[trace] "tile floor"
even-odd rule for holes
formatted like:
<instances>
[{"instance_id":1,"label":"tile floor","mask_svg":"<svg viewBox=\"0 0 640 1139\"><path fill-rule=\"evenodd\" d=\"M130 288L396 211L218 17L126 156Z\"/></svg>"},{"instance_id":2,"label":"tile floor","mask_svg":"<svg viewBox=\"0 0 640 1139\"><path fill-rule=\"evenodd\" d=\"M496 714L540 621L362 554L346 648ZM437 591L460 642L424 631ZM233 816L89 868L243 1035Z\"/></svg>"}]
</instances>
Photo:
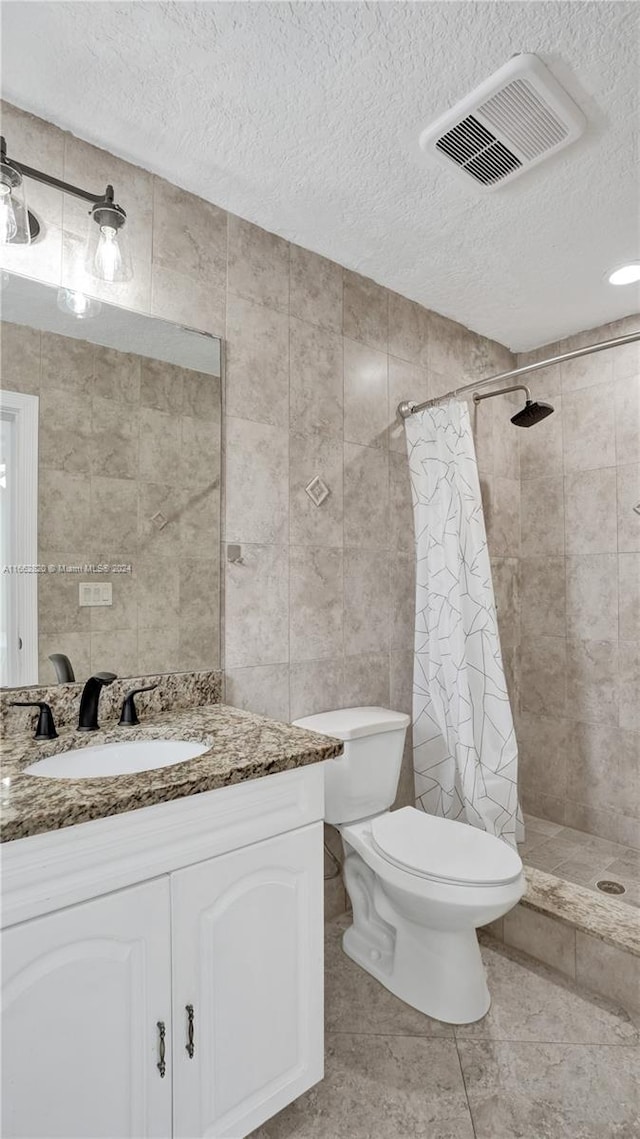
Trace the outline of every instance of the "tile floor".
<instances>
[{"instance_id":1,"label":"tile floor","mask_svg":"<svg viewBox=\"0 0 640 1139\"><path fill-rule=\"evenodd\" d=\"M617 900L640 907L640 851L529 815L525 815L526 840L519 848L522 859L527 864L575 883L596 890L596 882L601 879L613 880L624 886L626 893L615 895Z\"/></svg>"},{"instance_id":2,"label":"tile floor","mask_svg":"<svg viewBox=\"0 0 640 1139\"><path fill-rule=\"evenodd\" d=\"M493 1000L490 1012L477 1024L456 1028L429 1019L398 1000L344 955L339 939L350 918L344 914L327 925L326 975L326 1079L252 1134L254 1139L636 1139L640 1134L640 1031L627 1014L609 1003L579 991L574 984L511 949L485 938L483 950Z\"/></svg>"}]
</instances>

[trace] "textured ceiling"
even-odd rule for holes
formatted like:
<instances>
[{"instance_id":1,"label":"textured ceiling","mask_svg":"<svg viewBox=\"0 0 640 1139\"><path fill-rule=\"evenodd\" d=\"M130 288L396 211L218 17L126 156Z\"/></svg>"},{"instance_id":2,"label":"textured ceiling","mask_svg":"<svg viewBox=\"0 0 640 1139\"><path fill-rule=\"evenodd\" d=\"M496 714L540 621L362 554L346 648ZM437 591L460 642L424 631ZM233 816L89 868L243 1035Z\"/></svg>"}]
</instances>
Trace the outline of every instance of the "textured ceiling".
<instances>
[{"instance_id":1,"label":"textured ceiling","mask_svg":"<svg viewBox=\"0 0 640 1139\"><path fill-rule=\"evenodd\" d=\"M336 260L518 351L636 312L639 298L634 286L615 289L602 280L607 269L640 256L638 220L639 188L633 153L638 101L638 6L622 2L321 3L5 2L2 6L3 91L6 99L289 239ZM537 52L587 115L589 130L575 145L489 196L418 156L416 141L420 130L518 52Z\"/></svg>"}]
</instances>

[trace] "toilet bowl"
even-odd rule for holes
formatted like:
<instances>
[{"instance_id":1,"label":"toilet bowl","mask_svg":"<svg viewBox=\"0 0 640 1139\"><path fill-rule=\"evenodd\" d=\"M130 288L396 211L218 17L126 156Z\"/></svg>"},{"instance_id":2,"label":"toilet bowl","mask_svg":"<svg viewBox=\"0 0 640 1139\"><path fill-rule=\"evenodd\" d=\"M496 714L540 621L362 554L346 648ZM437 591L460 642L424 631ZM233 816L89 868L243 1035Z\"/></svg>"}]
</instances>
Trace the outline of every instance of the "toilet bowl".
<instances>
[{"instance_id":1,"label":"toilet bowl","mask_svg":"<svg viewBox=\"0 0 640 1139\"><path fill-rule=\"evenodd\" d=\"M325 762L326 819L340 830L345 851L344 876L353 911L353 922L343 936L343 947L348 956L408 1004L430 1016L449 1023L469 1023L481 1018L489 1008L490 998L475 929L501 917L517 903L526 889L521 859L504 841L466 824L426 814L412 807L389 811L396 793L408 716L380 708L357 708L322 714L297 721L297 725L344 740L344 755Z\"/></svg>"}]
</instances>

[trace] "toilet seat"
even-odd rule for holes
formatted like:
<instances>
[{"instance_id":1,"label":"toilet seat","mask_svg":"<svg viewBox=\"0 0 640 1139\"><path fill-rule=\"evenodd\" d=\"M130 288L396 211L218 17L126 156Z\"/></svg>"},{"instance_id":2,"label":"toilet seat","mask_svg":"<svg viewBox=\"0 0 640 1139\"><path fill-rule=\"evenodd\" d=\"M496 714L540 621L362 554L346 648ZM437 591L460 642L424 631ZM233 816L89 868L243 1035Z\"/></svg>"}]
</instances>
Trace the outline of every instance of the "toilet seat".
<instances>
[{"instance_id":1,"label":"toilet seat","mask_svg":"<svg viewBox=\"0 0 640 1139\"><path fill-rule=\"evenodd\" d=\"M384 860L410 874L444 884L476 886L501 886L515 881L522 874L522 862L516 851L496 837L467 824L427 814L413 807L406 807L394 812L388 812L371 820L371 837L374 848Z\"/></svg>"}]
</instances>

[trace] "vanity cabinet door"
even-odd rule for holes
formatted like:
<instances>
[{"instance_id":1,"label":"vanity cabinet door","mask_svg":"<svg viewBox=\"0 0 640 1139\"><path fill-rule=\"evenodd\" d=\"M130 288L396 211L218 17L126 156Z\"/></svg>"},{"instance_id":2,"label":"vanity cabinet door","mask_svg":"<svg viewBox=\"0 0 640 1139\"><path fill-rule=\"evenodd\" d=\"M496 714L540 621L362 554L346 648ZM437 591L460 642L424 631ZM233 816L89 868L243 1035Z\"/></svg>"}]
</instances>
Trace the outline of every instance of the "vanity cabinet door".
<instances>
[{"instance_id":1,"label":"vanity cabinet door","mask_svg":"<svg viewBox=\"0 0 640 1139\"><path fill-rule=\"evenodd\" d=\"M24 1137L70 1139L168 1137L171 1133L170 1008L171 975L169 878L165 877L8 928L2 939L2 1134L5 1139ZM159 1056L158 1020L166 1025L166 1072L163 1079L157 1067Z\"/></svg>"},{"instance_id":2,"label":"vanity cabinet door","mask_svg":"<svg viewBox=\"0 0 640 1139\"><path fill-rule=\"evenodd\" d=\"M323 826L319 822L172 874L174 1129L175 1139L240 1139L323 1077Z\"/></svg>"}]
</instances>

